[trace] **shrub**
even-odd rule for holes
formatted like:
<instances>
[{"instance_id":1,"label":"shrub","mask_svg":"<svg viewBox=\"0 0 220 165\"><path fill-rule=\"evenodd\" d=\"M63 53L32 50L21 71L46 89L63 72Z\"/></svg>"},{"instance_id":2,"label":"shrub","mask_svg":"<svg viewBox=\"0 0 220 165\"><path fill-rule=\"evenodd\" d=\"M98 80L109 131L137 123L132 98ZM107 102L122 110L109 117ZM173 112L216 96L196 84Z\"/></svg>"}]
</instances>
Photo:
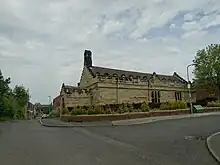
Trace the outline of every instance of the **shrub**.
<instances>
[{"instance_id":1,"label":"shrub","mask_svg":"<svg viewBox=\"0 0 220 165\"><path fill-rule=\"evenodd\" d=\"M220 107L220 101L210 101L212 102L208 102L207 106L210 107Z\"/></svg>"},{"instance_id":2,"label":"shrub","mask_svg":"<svg viewBox=\"0 0 220 165\"><path fill-rule=\"evenodd\" d=\"M128 105L129 104L126 103L122 104L123 108L123 113L125 113L129 112Z\"/></svg>"},{"instance_id":3,"label":"shrub","mask_svg":"<svg viewBox=\"0 0 220 165\"><path fill-rule=\"evenodd\" d=\"M146 102L142 102L144 103L141 103L141 107L140 107L142 112L148 112L149 110L149 106Z\"/></svg>"},{"instance_id":4,"label":"shrub","mask_svg":"<svg viewBox=\"0 0 220 165\"><path fill-rule=\"evenodd\" d=\"M104 106L102 105L100 105L101 112L104 114L111 114L113 112L112 107L113 109L113 105L110 105L108 104Z\"/></svg>"},{"instance_id":5,"label":"shrub","mask_svg":"<svg viewBox=\"0 0 220 165\"><path fill-rule=\"evenodd\" d=\"M149 103L149 107L152 109L160 109L161 103Z\"/></svg>"},{"instance_id":6,"label":"shrub","mask_svg":"<svg viewBox=\"0 0 220 165\"><path fill-rule=\"evenodd\" d=\"M187 107L187 103L184 101L178 101L176 102L177 106L177 109L186 109Z\"/></svg>"},{"instance_id":7,"label":"shrub","mask_svg":"<svg viewBox=\"0 0 220 165\"><path fill-rule=\"evenodd\" d=\"M160 109L163 110L170 110L183 109L187 108L187 103L183 101L171 101L161 104Z\"/></svg>"},{"instance_id":8,"label":"shrub","mask_svg":"<svg viewBox=\"0 0 220 165\"><path fill-rule=\"evenodd\" d=\"M123 113L124 110L122 109L124 108L122 104L119 104L117 109L117 113Z\"/></svg>"},{"instance_id":9,"label":"shrub","mask_svg":"<svg viewBox=\"0 0 220 165\"><path fill-rule=\"evenodd\" d=\"M133 105L134 104L127 104L128 110L128 112L134 112L135 111Z\"/></svg>"},{"instance_id":10,"label":"shrub","mask_svg":"<svg viewBox=\"0 0 220 165\"><path fill-rule=\"evenodd\" d=\"M97 106L93 106L93 114L104 114L105 112L104 113L104 109L103 105L95 105Z\"/></svg>"},{"instance_id":11,"label":"shrub","mask_svg":"<svg viewBox=\"0 0 220 165\"><path fill-rule=\"evenodd\" d=\"M62 113L63 114L68 114L68 112L69 112L67 108L63 108Z\"/></svg>"},{"instance_id":12,"label":"shrub","mask_svg":"<svg viewBox=\"0 0 220 165\"><path fill-rule=\"evenodd\" d=\"M87 111L85 110L81 107L78 106L76 107L72 110L71 115L80 115L87 114Z\"/></svg>"},{"instance_id":13,"label":"shrub","mask_svg":"<svg viewBox=\"0 0 220 165\"><path fill-rule=\"evenodd\" d=\"M95 109L94 111L95 107L93 106L88 106L87 109L87 114L90 115L95 114Z\"/></svg>"}]
</instances>

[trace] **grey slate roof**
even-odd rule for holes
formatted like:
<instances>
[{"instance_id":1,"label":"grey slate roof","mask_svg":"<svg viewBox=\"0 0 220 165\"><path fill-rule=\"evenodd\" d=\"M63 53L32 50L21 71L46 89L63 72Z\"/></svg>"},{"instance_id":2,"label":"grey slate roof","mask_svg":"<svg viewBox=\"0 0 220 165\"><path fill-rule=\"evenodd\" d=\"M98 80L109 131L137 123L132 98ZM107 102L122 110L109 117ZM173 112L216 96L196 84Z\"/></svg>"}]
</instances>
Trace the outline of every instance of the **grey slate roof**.
<instances>
[{"instance_id":1,"label":"grey slate roof","mask_svg":"<svg viewBox=\"0 0 220 165\"><path fill-rule=\"evenodd\" d=\"M103 74L107 73L112 76L115 74L117 74L119 76L125 75L127 77L131 76L136 77L138 76L142 78L144 77L149 78L153 75L152 74L139 72L131 71L122 70L109 68L100 67L96 66L92 66L92 68L91 69L94 74L99 73L101 74L99 75L105 75Z\"/></svg>"},{"instance_id":2,"label":"grey slate roof","mask_svg":"<svg viewBox=\"0 0 220 165\"><path fill-rule=\"evenodd\" d=\"M142 79L147 78L145 79L150 79L153 75L154 74L160 79L166 81L176 81L180 83L187 83L186 80L185 80L181 77L180 77L175 71L173 75L164 75L156 74L155 72L153 73L146 73L133 71L129 71L116 69L100 67L96 66L91 66L93 67L88 68L92 73L94 77L98 72L101 75L107 74L111 76L114 76L112 75L117 74L120 78L123 75L125 75L125 77L129 78L130 76L135 77L140 77Z\"/></svg>"}]
</instances>

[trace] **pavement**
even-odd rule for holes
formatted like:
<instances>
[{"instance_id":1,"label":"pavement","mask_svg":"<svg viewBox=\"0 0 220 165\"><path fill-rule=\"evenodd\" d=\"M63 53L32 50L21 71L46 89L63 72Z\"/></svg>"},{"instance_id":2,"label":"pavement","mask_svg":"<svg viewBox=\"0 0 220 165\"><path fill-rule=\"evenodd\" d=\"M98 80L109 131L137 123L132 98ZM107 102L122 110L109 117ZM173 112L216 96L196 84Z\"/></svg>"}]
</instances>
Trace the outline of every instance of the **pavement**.
<instances>
[{"instance_id":1,"label":"pavement","mask_svg":"<svg viewBox=\"0 0 220 165\"><path fill-rule=\"evenodd\" d=\"M112 125L119 126L125 126L134 125L150 123L164 120L181 119L186 118L190 118L206 116L215 115L220 115L220 112L213 112L209 113L204 113L188 114L181 115L165 116L150 117L144 118L134 119L122 120L114 121L113 120Z\"/></svg>"},{"instance_id":2,"label":"pavement","mask_svg":"<svg viewBox=\"0 0 220 165\"><path fill-rule=\"evenodd\" d=\"M220 132L218 132L214 134L207 138L207 146L210 152L216 160L220 163Z\"/></svg>"},{"instance_id":3,"label":"pavement","mask_svg":"<svg viewBox=\"0 0 220 165\"><path fill-rule=\"evenodd\" d=\"M41 119L39 118L40 123L44 126L51 127L82 127L105 126L103 127L110 126L124 126L137 125L150 123L165 120L179 119L188 118L192 118L205 116L209 116L220 115L220 112L214 112L210 113L206 113L190 114L182 115L166 116L162 116L152 117L142 118L132 119L113 121L102 121L84 122L64 122L62 121L58 118L51 118Z\"/></svg>"},{"instance_id":4,"label":"pavement","mask_svg":"<svg viewBox=\"0 0 220 165\"><path fill-rule=\"evenodd\" d=\"M220 131L219 122L220 116L216 115L210 115L193 118L187 118L168 120L163 120L146 124L126 126L104 127L95 126L91 127L71 127L67 128L53 127L43 127L37 120L8 122L0 125L1 132L0 137L0 164L5 165L74 165L119 165L123 164L130 165L192 165L196 164L203 165L217 165L218 163L210 154L206 145L206 138L213 134Z\"/></svg>"}]
</instances>

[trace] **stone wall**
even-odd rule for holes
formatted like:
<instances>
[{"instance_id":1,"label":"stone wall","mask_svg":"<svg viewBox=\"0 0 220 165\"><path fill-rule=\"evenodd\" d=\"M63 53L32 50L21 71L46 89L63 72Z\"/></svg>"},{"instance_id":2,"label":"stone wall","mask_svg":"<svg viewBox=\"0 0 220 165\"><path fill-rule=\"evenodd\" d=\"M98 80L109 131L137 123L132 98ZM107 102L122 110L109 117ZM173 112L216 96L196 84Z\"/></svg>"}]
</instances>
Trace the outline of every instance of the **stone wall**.
<instances>
[{"instance_id":1,"label":"stone wall","mask_svg":"<svg viewBox=\"0 0 220 165\"><path fill-rule=\"evenodd\" d=\"M82 88L90 88L90 86L91 86L97 82L97 78L95 77L94 79L93 77L90 73L88 69L86 69L88 68L84 66L81 76L80 81L79 87Z\"/></svg>"},{"instance_id":2,"label":"stone wall","mask_svg":"<svg viewBox=\"0 0 220 165\"><path fill-rule=\"evenodd\" d=\"M61 95L60 93L61 97L60 108L61 109L60 113L62 113L63 109L66 108L72 108L78 106L91 105L91 97L90 93L86 90L76 91L70 94L66 93L62 90L61 91Z\"/></svg>"},{"instance_id":3,"label":"stone wall","mask_svg":"<svg viewBox=\"0 0 220 165\"><path fill-rule=\"evenodd\" d=\"M162 84L157 84L156 82L147 84L147 83L142 82L137 83L123 82L120 81L117 86L117 82L110 79L100 81L97 86L98 87L95 93L95 95L94 99L96 99L96 102L100 104L113 104L117 103L117 97L118 99L118 103L136 103L145 101L147 102L151 102L151 91L160 91L160 102L174 101L175 99L175 92L181 92L182 98L182 100L188 100L188 92L185 86L186 85L176 85Z\"/></svg>"},{"instance_id":4,"label":"stone wall","mask_svg":"<svg viewBox=\"0 0 220 165\"><path fill-rule=\"evenodd\" d=\"M183 100L188 101L188 90L185 84L175 81L167 81L159 79L157 76L153 76L150 80L137 78L133 78L129 80L121 78L118 81L116 77L113 77L96 75L96 77L93 77L87 67L84 67L82 73L80 81L79 88L80 88L86 91L82 93L73 92L75 93L68 95L70 94L63 93L63 97L65 102L65 107L73 107L79 105L87 105L106 104L129 103L137 103L145 101L147 102L151 102L151 91L160 91L160 102L175 101L175 92L181 92L182 98ZM197 100L196 99L195 93L193 90L193 101Z\"/></svg>"}]
</instances>

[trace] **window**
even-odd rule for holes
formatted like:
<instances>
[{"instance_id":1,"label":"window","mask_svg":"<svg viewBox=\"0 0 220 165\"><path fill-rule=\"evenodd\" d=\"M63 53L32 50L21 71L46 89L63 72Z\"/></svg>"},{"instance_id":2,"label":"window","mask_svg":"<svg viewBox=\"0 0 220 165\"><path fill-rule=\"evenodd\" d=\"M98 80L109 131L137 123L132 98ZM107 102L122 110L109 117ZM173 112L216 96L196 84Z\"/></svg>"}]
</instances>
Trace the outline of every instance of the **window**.
<instances>
[{"instance_id":1,"label":"window","mask_svg":"<svg viewBox=\"0 0 220 165\"><path fill-rule=\"evenodd\" d=\"M182 100L182 97L181 92L175 92L175 100L177 101Z\"/></svg>"},{"instance_id":2,"label":"window","mask_svg":"<svg viewBox=\"0 0 220 165\"><path fill-rule=\"evenodd\" d=\"M160 99L161 95L160 97L160 91L152 91L151 94L152 103L160 103Z\"/></svg>"}]
</instances>

